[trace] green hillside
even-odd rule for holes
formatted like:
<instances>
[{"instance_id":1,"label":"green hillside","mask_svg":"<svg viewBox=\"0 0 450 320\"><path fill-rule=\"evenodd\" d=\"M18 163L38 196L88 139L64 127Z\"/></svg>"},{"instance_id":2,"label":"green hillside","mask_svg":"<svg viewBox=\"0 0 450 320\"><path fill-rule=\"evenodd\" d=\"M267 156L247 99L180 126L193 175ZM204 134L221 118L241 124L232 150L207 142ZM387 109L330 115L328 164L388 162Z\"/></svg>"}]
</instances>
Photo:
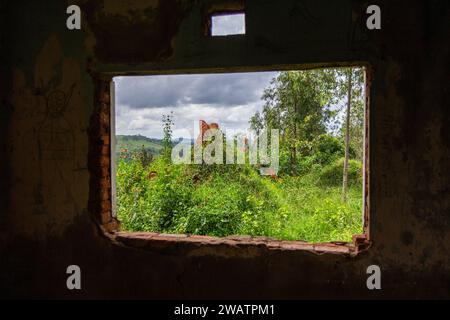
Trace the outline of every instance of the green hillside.
<instances>
[{"instance_id":1,"label":"green hillside","mask_svg":"<svg viewBox=\"0 0 450 320\"><path fill-rule=\"evenodd\" d=\"M158 155L163 148L163 144L162 140L158 139L150 138L140 135L117 135L116 138L117 143L116 146L116 153L120 153L121 151L125 149L129 152L133 152L139 150L141 150L142 146L149 152L153 155Z\"/></svg>"}]
</instances>

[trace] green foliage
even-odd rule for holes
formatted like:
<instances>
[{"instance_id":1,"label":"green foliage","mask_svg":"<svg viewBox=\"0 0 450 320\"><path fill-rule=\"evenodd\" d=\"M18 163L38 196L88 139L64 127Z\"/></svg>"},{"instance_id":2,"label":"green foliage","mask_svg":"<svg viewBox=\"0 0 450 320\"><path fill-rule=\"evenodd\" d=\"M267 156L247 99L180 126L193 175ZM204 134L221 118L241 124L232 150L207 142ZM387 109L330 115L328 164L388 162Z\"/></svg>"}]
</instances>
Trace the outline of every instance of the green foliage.
<instances>
[{"instance_id":1,"label":"green foliage","mask_svg":"<svg viewBox=\"0 0 450 320\"><path fill-rule=\"evenodd\" d=\"M290 160L291 155L290 150L286 148L282 148L280 152L280 173L284 175L290 174L292 165L295 165L297 168L296 172L301 175L306 174L317 169L318 170L334 162L338 159L344 156L344 145L339 139L328 134L322 134L311 141L301 141L297 146L298 151L297 162L293 164Z\"/></svg>"},{"instance_id":2,"label":"green foliage","mask_svg":"<svg viewBox=\"0 0 450 320\"><path fill-rule=\"evenodd\" d=\"M324 185L315 174L308 174L301 177L291 177L287 176L275 181L269 177L260 176L256 169L248 165L175 165L168 163L162 158L158 158L146 169L137 161L119 161L117 173L118 216L125 230L196 234L217 236L242 235L265 236L288 240L325 241L337 240L350 241L352 234L362 232L361 217L362 194L360 185L351 186L350 199L346 204L340 201L340 187ZM156 176L149 180L149 172L156 172Z\"/></svg>"},{"instance_id":3,"label":"green foliage","mask_svg":"<svg viewBox=\"0 0 450 320\"><path fill-rule=\"evenodd\" d=\"M312 176L305 177L291 177L285 184L284 189L286 193L292 195L288 199L288 205L291 210L287 224L290 228L285 231L283 238L291 240L304 239L310 242L350 241L353 234L361 233L362 229L362 196L361 186L354 186L350 188L347 203L341 202L341 191L340 187L334 187L326 186L314 183L316 177ZM292 197L293 194L298 196Z\"/></svg>"},{"instance_id":4,"label":"green foliage","mask_svg":"<svg viewBox=\"0 0 450 320\"><path fill-rule=\"evenodd\" d=\"M259 175L258 167L249 165L176 165L171 163L173 114L162 116L164 138L159 144L161 157L153 157L147 154L147 145L135 148L136 141L141 141L140 136L128 140L135 144L130 156L120 157L117 170L117 212L123 228L130 231L146 231L220 236L239 235L266 236L286 240L303 240L313 242L338 241L350 241L352 234L362 232L362 199L363 109L363 69L353 68L352 75L354 84L350 130L350 137L349 188L347 201L343 202L341 194L344 148L342 128L336 130L329 123L337 123L339 110L332 110L330 106L337 104L345 95L345 73L349 69L340 69L282 72L265 91L262 98L265 102L262 112L257 112L250 120L251 128L259 132L265 129L280 129L279 175L277 179Z\"/></svg>"},{"instance_id":5,"label":"green foliage","mask_svg":"<svg viewBox=\"0 0 450 320\"><path fill-rule=\"evenodd\" d=\"M208 234L216 236L225 236L235 234L239 234L243 223L242 217L245 212L253 212L255 205L251 200L252 192L263 192L263 186L253 177L246 177L241 173L247 169L245 168L234 168L224 175L214 173L196 187L192 200L192 207L188 210L184 219L181 219L181 225L185 228L178 231L196 234Z\"/></svg>"},{"instance_id":6,"label":"green foliage","mask_svg":"<svg viewBox=\"0 0 450 320\"><path fill-rule=\"evenodd\" d=\"M347 75L350 69L352 80L352 103L350 121L350 156L362 161L363 153L364 95L364 70L360 68L339 68L329 69L280 72L279 76L273 79L270 86L265 89L262 99L265 103L262 112L254 113L249 122L251 128L257 132L267 129L280 129L280 143L281 155L280 164L282 173L293 175L303 174L315 164L327 165L339 157L343 156L344 150L343 144L344 128L340 114L345 108L344 100L348 91ZM314 159L309 158L314 154Z\"/></svg>"},{"instance_id":7,"label":"green foliage","mask_svg":"<svg viewBox=\"0 0 450 320\"><path fill-rule=\"evenodd\" d=\"M328 134L322 134L314 139L311 146L310 155L314 157L316 163L322 165L327 165L333 162L337 159L344 156L344 144L339 139Z\"/></svg>"},{"instance_id":8,"label":"green foliage","mask_svg":"<svg viewBox=\"0 0 450 320\"><path fill-rule=\"evenodd\" d=\"M147 201L148 193L147 171L143 168L141 163L135 160L129 161L120 158L117 165L116 183L117 197L117 213L120 220L121 220L123 229L128 230L136 230L149 231L154 230L152 221L154 216L153 209L150 202Z\"/></svg>"},{"instance_id":9,"label":"green foliage","mask_svg":"<svg viewBox=\"0 0 450 320\"><path fill-rule=\"evenodd\" d=\"M141 149L140 150L133 153L132 156L135 160L141 163L142 167L146 168L153 160L153 156L151 152L150 152L142 145Z\"/></svg>"},{"instance_id":10,"label":"green foliage","mask_svg":"<svg viewBox=\"0 0 450 320\"><path fill-rule=\"evenodd\" d=\"M319 176L320 183L324 185L338 186L342 184L343 168L344 159L341 158L333 163L323 168ZM362 185L362 163L356 160L350 159L348 165L348 176L350 185Z\"/></svg>"}]
</instances>

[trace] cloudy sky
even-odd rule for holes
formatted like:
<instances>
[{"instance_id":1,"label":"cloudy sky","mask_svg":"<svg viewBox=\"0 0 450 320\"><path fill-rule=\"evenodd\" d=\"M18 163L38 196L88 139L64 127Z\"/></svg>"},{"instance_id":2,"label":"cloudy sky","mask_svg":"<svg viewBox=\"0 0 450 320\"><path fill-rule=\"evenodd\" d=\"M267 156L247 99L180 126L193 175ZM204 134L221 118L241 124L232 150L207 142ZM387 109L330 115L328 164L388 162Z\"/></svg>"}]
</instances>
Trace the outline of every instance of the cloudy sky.
<instances>
[{"instance_id":1,"label":"cloudy sky","mask_svg":"<svg viewBox=\"0 0 450 320\"><path fill-rule=\"evenodd\" d=\"M163 138L161 116L173 112L174 127L173 138L196 138L199 119L204 120L209 123L217 121L222 129L244 131L249 127L249 119L255 112L262 109L261 97L264 89L269 85L272 78L276 76L278 72L255 72L248 73L209 74L197 75L169 75L122 77L115 77L116 89L116 134L134 135L139 134L149 137Z\"/></svg>"},{"instance_id":2,"label":"cloudy sky","mask_svg":"<svg viewBox=\"0 0 450 320\"><path fill-rule=\"evenodd\" d=\"M149 137L162 138L162 116L173 112L174 127L173 132L173 138L197 138L199 120L204 120L209 123L214 122L218 123L222 129L244 132L249 126L248 120L257 111L262 109L261 97L264 89L268 86L272 78L276 76L277 72L257 72L249 73L208 74L200 75L169 75L126 77L115 77L116 93L116 134L127 135L134 135L139 134ZM245 17L242 13L233 15L212 17L212 35L224 35L245 33Z\"/></svg>"}]
</instances>

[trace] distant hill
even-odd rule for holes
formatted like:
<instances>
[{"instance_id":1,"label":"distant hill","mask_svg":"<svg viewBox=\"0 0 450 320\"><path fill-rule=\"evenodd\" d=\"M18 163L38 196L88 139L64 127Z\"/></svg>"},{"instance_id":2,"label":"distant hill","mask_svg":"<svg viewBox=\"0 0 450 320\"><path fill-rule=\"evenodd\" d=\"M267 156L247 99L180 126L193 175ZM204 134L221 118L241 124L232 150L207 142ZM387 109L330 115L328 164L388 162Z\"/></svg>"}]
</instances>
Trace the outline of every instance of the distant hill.
<instances>
[{"instance_id":1,"label":"distant hill","mask_svg":"<svg viewBox=\"0 0 450 320\"><path fill-rule=\"evenodd\" d=\"M142 146L149 152L154 156L158 155L162 152L163 148L163 139L149 138L142 135L116 135L116 139L117 143L116 148L116 154L119 155L121 151L125 149L130 152L141 150ZM172 141L174 145L181 142L184 144L193 144L194 140L179 138Z\"/></svg>"}]
</instances>

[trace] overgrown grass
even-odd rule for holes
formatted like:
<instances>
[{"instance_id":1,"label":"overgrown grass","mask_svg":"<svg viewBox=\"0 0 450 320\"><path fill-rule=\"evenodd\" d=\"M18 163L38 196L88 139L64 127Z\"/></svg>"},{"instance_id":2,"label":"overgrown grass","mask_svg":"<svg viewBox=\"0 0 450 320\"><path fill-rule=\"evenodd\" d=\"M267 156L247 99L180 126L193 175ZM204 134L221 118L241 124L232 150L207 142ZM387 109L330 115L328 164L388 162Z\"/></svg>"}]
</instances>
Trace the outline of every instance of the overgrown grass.
<instances>
[{"instance_id":1,"label":"overgrown grass","mask_svg":"<svg viewBox=\"0 0 450 320\"><path fill-rule=\"evenodd\" d=\"M341 187L323 178L323 172L339 170L339 163L335 169L329 167L321 170L313 170L307 174L294 177L288 176L275 180L269 177L260 176L255 168L249 165L229 165L213 166L191 165L171 165L160 156L145 169L139 161L124 162L119 160L117 171L118 216L124 230L135 231L149 231L171 233L183 233L218 236L241 235L267 236L285 240L302 240L312 242L339 241L350 241L353 234L362 232L362 196L361 183L351 183L347 203L341 202ZM149 172L156 172L156 176L149 177Z\"/></svg>"}]
</instances>

